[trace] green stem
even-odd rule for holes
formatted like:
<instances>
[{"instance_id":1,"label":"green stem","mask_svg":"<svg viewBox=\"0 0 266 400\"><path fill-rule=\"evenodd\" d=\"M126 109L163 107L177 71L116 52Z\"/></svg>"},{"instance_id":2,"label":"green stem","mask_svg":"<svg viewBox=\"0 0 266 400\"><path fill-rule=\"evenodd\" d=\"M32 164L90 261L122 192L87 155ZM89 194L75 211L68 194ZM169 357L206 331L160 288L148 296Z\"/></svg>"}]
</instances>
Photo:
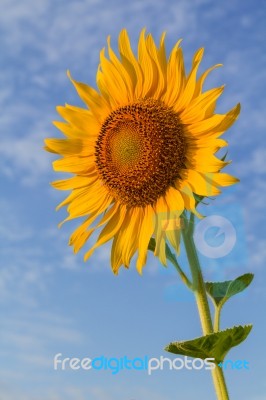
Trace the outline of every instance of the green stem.
<instances>
[{"instance_id":1,"label":"green stem","mask_svg":"<svg viewBox=\"0 0 266 400\"><path fill-rule=\"evenodd\" d=\"M182 269L177 260L174 254L171 252L169 247L166 242L166 258L173 264L177 271L179 273L182 280L191 291L192 289L192 283L185 273ZM155 239L153 238L151 238L149 243L148 250L154 252L156 244L155 243Z\"/></svg>"},{"instance_id":2,"label":"green stem","mask_svg":"<svg viewBox=\"0 0 266 400\"><path fill-rule=\"evenodd\" d=\"M214 332L218 332L220 329L220 316L222 307L219 305L215 305L214 323Z\"/></svg>"},{"instance_id":3,"label":"green stem","mask_svg":"<svg viewBox=\"0 0 266 400\"><path fill-rule=\"evenodd\" d=\"M198 309L203 332L204 336L208 334L213 333L213 327L210 309L209 305L205 286L202 273L198 256L193 238L194 226L194 216L190 215L189 224L185 217L184 219L185 227L182 231L183 238L189 264L191 269L192 279L192 289L194 292ZM212 375L215 389L218 400L229 400L229 397L223 373L222 369L215 365L215 369L212 370Z\"/></svg>"},{"instance_id":4,"label":"green stem","mask_svg":"<svg viewBox=\"0 0 266 400\"><path fill-rule=\"evenodd\" d=\"M178 273L179 273L182 280L186 285L189 289L192 289L192 284L186 275L181 268L178 263L177 264L174 260L170 260L176 269Z\"/></svg>"},{"instance_id":5,"label":"green stem","mask_svg":"<svg viewBox=\"0 0 266 400\"><path fill-rule=\"evenodd\" d=\"M166 256L169 261L173 264L177 271L179 273L182 280L191 291L193 286L192 283L185 273L182 269L173 253L172 254L169 247L166 243Z\"/></svg>"},{"instance_id":6,"label":"green stem","mask_svg":"<svg viewBox=\"0 0 266 400\"><path fill-rule=\"evenodd\" d=\"M196 299L197 305L199 310L199 314L202 325L204 335L208 334L213 332L212 320L208 301L204 282L201 270L200 264L195 245L193 239L194 224L194 220L190 218L188 227L185 218L185 228L182 232L188 260L191 269L192 279L192 288L194 292Z\"/></svg>"}]
</instances>

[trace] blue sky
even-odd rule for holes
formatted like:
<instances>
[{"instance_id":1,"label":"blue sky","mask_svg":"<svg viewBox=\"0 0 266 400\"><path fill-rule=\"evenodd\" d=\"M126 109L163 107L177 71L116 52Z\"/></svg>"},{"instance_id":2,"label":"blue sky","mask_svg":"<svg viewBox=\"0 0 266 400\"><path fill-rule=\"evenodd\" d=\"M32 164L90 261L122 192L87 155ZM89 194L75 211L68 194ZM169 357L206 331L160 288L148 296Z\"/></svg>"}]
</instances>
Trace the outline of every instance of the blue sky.
<instances>
[{"instance_id":1,"label":"blue sky","mask_svg":"<svg viewBox=\"0 0 266 400\"><path fill-rule=\"evenodd\" d=\"M66 357L124 356L135 357L168 355L162 349L169 341L193 338L201 333L193 298L184 290L171 266L165 271L151 255L141 278L132 264L130 271L121 270L117 278L112 274L109 264L109 246L103 247L84 265L82 254L75 256L67 245L69 234L78 223L70 223L58 231L57 224L65 217L65 210L55 213L55 207L64 196L51 188L48 183L59 178L51 169L52 156L42 150L44 137L60 136L50 122L58 118L54 109L59 103L81 104L66 75L69 68L73 77L94 86L100 50L106 43L106 38L110 33L114 47L119 31L125 26L135 44L143 25L158 39L162 31L167 31L167 49L182 37L186 62L188 66L195 50L202 46L206 48L202 71L217 62L225 65L209 77L205 88L226 83L226 89L218 105L218 112L225 112L238 102L243 106L240 118L226 135L229 145L229 158L234 161L227 170L242 179L238 187L226 191L206 208L206 215L219 213L231 221L238 233L235 250L221 260L202 259L207 279L230 279L248 271L256 273L255 280L246 293L235 298L225 306L222 322L222 328L253 322L254 328L247 341L232 351L230 358L250 360L250 371L226 371L232 399L261 400L266 399L266 386L263 374L265 354L265 258L266 254L265 219L266 170L265 119L265 2L261 1L259 7L252 1L235 0L219 2L207 0L156 1L152 0L125 2L121 0L54 1L50 0L2 0L0 19L0 128L0 177L1 181L0 218L0 307L1 311L0 378L0 400L171 400L193 400L197 392L198 398L215 399L209 371L157 371L150 377L142 371L124 371L114 376L108 371L53 371L53 356L61 351Z\"/></svg>"}]
</instances>

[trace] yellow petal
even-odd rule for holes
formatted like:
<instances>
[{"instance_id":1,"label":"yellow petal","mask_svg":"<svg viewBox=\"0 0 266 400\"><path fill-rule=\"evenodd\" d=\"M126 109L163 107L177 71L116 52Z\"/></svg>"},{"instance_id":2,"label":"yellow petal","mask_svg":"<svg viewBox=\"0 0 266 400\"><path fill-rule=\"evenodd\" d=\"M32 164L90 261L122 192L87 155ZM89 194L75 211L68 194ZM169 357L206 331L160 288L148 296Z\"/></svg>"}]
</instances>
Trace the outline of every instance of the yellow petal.
<instances>
[{"instance_id":1,"label":"yellow petal","mask_svg":"<svg viewBox=\"0 0 266 400\"><path fill-rule=\"evenodd\" d=\"M67 107L58 106L57 109L58 113L67 121L72 125L76 127L79 130L83 132L88 135L88 138L92 132L92 134L96 132L99 133L100 127L99 123L97 121L90 112L86 112L86 110L82 110L78 111L72 109L66 106Z\"/></svg>"},{"instance_id":2,"label":"yellow petal","mask_svg":"<svg viewBox=\"0 0 266 400\"><path fill-rule=\"evenodd\" d=\"M82 140L80 139L45 139L45 143L46 145L45 149L50 152L65 155L78 155L83 156L90 155L94 154L95 150L95 141L87 139Z\"/></svg>"},{"instance_id":3,"label":"yellow petal","mask_svg":"<svg viewBox=\"0 0 266 400\"><path fill-rule=\"evenodd\" d=\"M158 52L158 57L161 68L164 76L166 76L167 66L167 62L165 44L165 40L166 32L163 32L160 39L160 46Z\"/></svg>"},{"instance_id":4,"label":"yellow petal","mask_svg":"<svg viewBox=\"0 0 266 400\"><path fill-rule=\"evenodd\" d=\"M91 214L72 234L69 241L69 245L73 245L74 247L74 252L76 253L82 248L89 238L94 231L98 228L100 224L98 224L92 228L88 230L87 231L88 228L102 212L106 210L105 208L101 207L98 210ZM101 221L101 223L106 223L113 215L117 208L117 204L116 204L108 210L105 214L104 218Z\"/></svg>"},{"instance_id":5,"label":"yellow petal","mask_svg":"<svg viewBox=\"0 0 266 400\"><path fill-rule=\"evenodd\" d=\"M154 231L154 212L152 207L150 206L146 206L144 210L144 213L143 218L141 222L141 226L139 235L138 252L138 257L136 267L138 271L141 275L142 272L142 268L146 263L148 247L150 239Z\"/></svg>"},{"instance_id":6,"label":"yellow petal","mask_svg":"<svg viewBox=\"0 0 266 400\"><path fill-rule=\"evenodd\" d=\"M111 111L108 105L101 95L100 97L99 93L96 90L89 86L83 83L75 81L71 76L69 71L67 71L67 74L69 78L73 84L82 100L85 102L93 114L98 120L99 121L103 121L105 118L110 112Z\"/></svg>"},{"instance_id":7,"label":"yellow petal","mask_svg":"<svg viewBox=\"0 0 266 400\"><path fill-rule=\"evenodd\" d=\"M178 253L180 249L180 237L181 223L180 216L184 209L184 201L182 196L180 192L171 186L166 193L165 198L166 203L167 203L170 210L167 226L165 227L165 231L166 237L170 243Z\"/></svg>"},{"instance_id":8,"label":"yellow petal","mask_svg":"<svg viewBox=\"0 0 266 400\"><path fill-rule=\"evenodd\" d=\"M53 153L64 154L64 155L76 153L80 153L82 149L82 143L80 139L51 139L49 138L44 140L45 144L46 144L45 149L46 150Z\"/></svg>"},{"instance_id":9,"label":"yellow petal","mask_svg":"<svg viewBox=\"0 0 266 400\"><path fill-rule=\"evenodd\" d=\"M143 29L140 35L138 46L138 59L144 78L145 78L143 82L141 96L146 98L154 93L154 88L158 79L158 71L154 62L151 58L147 48L145 37L145 29Z\"/></svg>"},{"instance_id":10,"label":"yellow petal","mask_svg":"<svg viewBox=\"0 0 266 400\"><path fill-rule=\"evenodd\" d=\"M129 267L131 259L136 252L138 248L139 237L139 233L141 228L141 224L143 219L143 209L138 207L132 209L131 215L129 219L129 223L122 236L124 243L122 247L122 261L125 266Z\"/></svg>"},{"instance_id":11,"label":"yellow petal","mask_svg":"<svg viewBox=\"0 0 266 400\"><path fill-rule=\"evenodd\" d=\"M196 209L196 204L192 189L188 182L184 181L177 180L175 183L177 190L180 190L182 196L184 201L185 207L185 209L194 213L198 218L202 218L203 217Z\"/></svg>"},{"instance_id":12,"label":"yellow petal","mask_svg":"<svg viewBox=\"0 0 266 400\"><path fill-rule=\"evenodd\" d=\"M53 167L55 171L62 172L67 172L81 174L90 173L90 172L95 170L95 161L94 156L92 153L91 156L86 157L72 156L68 156L60 159L53 162Z\"/></svg>"},{"instance_id":13,"label":"yellow petal","mask_svg":"<svg viewBox=\"0 0 266 400\"><path fill-rule=\"evenodd\" d=\"M127 233L129 232L128 228L130 227L132 219L132 209L129 209L126 213L125 217L122 223L119 231L115 236L114 241L112 246L111 257L111 265L114 273L117 274L119 269L121 265L123 265L128 268L128 264L126 262L125 257L125 253L124 249L127 244L126 239L128 239L128 237ZM129 239L132 240L132 238Z\"/></svg>"},{"instance_id":14,"label":"yellow petal","mask_svg":"<svg viewBox=\"0 0 266 400\"><path fill-rule=\"evenodd\" d=\"M143 79L143 75L139 64L131 48L130 41L126 30L124 29L120 32L119 38L118 45L122 63L127 71L129 71L135 90L135 97L138 98L141 96L142 87Z\"/></svg>"},{"instance_id":15,"label":"yellow petal","mask_svg":"<svg viewBox=\"0 0 266 400\"><path fill-rule=\"evenodd\" d=\"M174 105L181 94L183 90L185 83L185 72L183 56L182 49L178 47L181 41L180 39L174 47L170 55L167 67L167 80L166 91L162 98L166 105L170 106L170 107Z\"/></svg>"},{"instance_id":16,"label":"yellow petal","mask_svg":"<svg viewBox=\"0 0 266 400\"><path fill-rule=\"evenodd\" d=\"M91 224L97 217L97 213L95 213L88 218L74 231L70 237L69 241L69 245L73 246L74 253L76 253L82 248L89 238L93 232L94 230L93 228L88 230L87 231L88 228Z\"/></svg>"},{"instance_id":17,"label":"yellow petal","mask_svg":"<svg viewBox=\"0 0 266 400\"><path fill-rule=\"evenodd\" d=\"M114 64L107 59L104 54L104 48L100 54L100 68L97 74L97 84L100 89L103 93L103 95L107 95L109 99L110 103L113 108L127 104L133 98L129 95L130 93L126 81L122 78L121 73L124 68L122 64L118 70L114 65Z\"/></svg>"},{"instance_id":18,"label":"yellow petal","mask_svg":"<svg viewBox=\"0 0 266 400\"><path fill-rule=\"evenodd\" d=\"M191 169L196 170L200 172L206 173L207 172L218 172L227 165L230 164L230 161L226 161L226 162L219 159L214 155L212 153L212 149L199 149L194 151L189 154L189 151L187 154L187 158L186 165L188 169Z\"/></svg>"},{"instance_id":19,"label":"yellow petal","mask_svg":"<svg viewBox=\"0 0 266 400\"><path fill-rule=\"evenodd\" d=\"M112 49L110 43L110 37L108 37L108 51L110 59L110 60L116 69L119 73L127 89L127 96L130 102L134 100L134 86L133 81L130 74L127 70L123 64L118 58Z\"/></svg>"},{"instance_id":20,"label":"yellow petal","mask_svg":"<svg viewBox=\"0 0 266 400\"><path fill-rule=\"evenodd\" d=\"M90 125L86 131L79 129L76 127L68 123L60 121L53 121L53 124L66 136L72 139L77 139L75 138L82 139L95 139L98 135L100 128L100 127L96 121L95 119L95 123L94 125L90 124Z\"/></svg>"},{"instance_id":21,"label":"yellow petal","mask_svg":"<svg viewBox=\"0 0 266 400\"><path fill-rule=\"evenodd\" d=\"M219 150L224 147L228 146L228 142L227 141L223 139L211 138L200 138L194 140L189 143L189 148L194 150L205 149L210 149L210 152L214 154Z\"/></svg>"},{"instance_id":22,"label":"yellow petal","mask_svg":"<svg viewBox=\"0 0 266 400\"><path fill-rule=\"evenodd\" d=\"M209 174L206 178L208 181L210 185L227 186L229 186L239 182L239 179L226 173L212 173L214 174Z\"/></svg>"},{"instance_id":23,"label":"yellow petal","mask_svg":"<svg viewBox=\"0 0 266 400\"><path fill-rule=\"evenodd\" d=\"M103 204L105 209L110 205L113 199L109 194L108 190L97 181L88 188L78 196L76 197L70 202L67 210L71 217L72 218L80 217L81 216L85 216L99 209Z\"/></svg>"},{"instance_id":24,"label":"yellow petal","mask_svg":"<svg viewBox=\"0 0 266 400\"><path fill-rule=\"evenodd\" d=\"M177 112L185 108L190 102L193 97L195 91L196 85L196 77L198 68L203 56L204 50L203 48L200 48L195 54L193 59L191 72L189 73L185 86L184 90L182 94L177 100L173 108Z\"/></svg>"},{"instance_id":25,"label":"yellow petal","mask_svg":"<svg viewBox=\"0 0 266 400\"><path fill-rule=\"evenodd\" d=\"M170 222L170 211L169 207L164 198L165 197L160 197L157 201L155 207L155 225L154 234L156 242L156 246L155 248L154 255L158 257L161 263L166 266L166 260L165 247L166 243L165 239L167 234L165 233Z\"/></svg>"},{"instance_id":26,"label":"yellow petal","mask_svg":"<svg viewBox=\"0 0 266 400\"><path fill-rule=\"evenodd\" d=\"M88 189L87 187L83 187L75 189L68 195L70 196L67 196L65 200L64 200L56 207L56 211L57 211L64 206L71 203L74 199L80 196L85 193L87 193Z\"/></svg>"},{"instance_id":27,"label":"yellow petal","mask_svg":"<svg viewBox=\"0 0 266 400\"><path fill-rule=\"evenodd\" d=\"M178 221L176 226L168 229L166 232L166 236L169 242L176 251L179 256L180 252L180 240L182 225L181 219L179 217L179 221Z\"/></svg>"},{"instance_id":28,"label":"yellow petal","mask_svg":"<svg viewBox=\"0 0 266 400\"><path fill-rule=\"evenodd\" d=\"M120 206L112 217L108 222L101 232L96 242L92 248L85 254L84 259L85 261L91 256L95 249L110 240L117 233L121 226L124 220L126 212L126 207L124 206Z\"/></svg>"},{"instance_id":29,"label":"yellow petal","mask_svg":"<svg viewBox=\"0 0 266 400\"><path fill-rule=\"evenodd\" d=\"M159 258L160 262L165 266L167 265L165 249L166 243L165 236L166 238L165 232L161 231L163 230L157 229L155 227L155 233L156 247L154 253L155 256Z\"/></svg>"},{"instance_id":30,"label":"yellow petal","mask_svg":"<svg viewBox=\"0 0 266 400\"><path fill-rule=\"evenodd\" d=\"M194 193L195 193L202 196L212 196L217 195L221 192L210 182L211 181L207 178L213 175L211 174L202 174L194 170L190 169L186 170L186 176L184 180L188 182L192 189Z\"/></svg>"},{"instance_id":31,"label":"yellow petal","mask_svg":"<svg viewBox=\"0 0 266 400\"><path fill-rule=\"evenodd\" d=\"M173 215L175 218L178 214L178 216L183 213L184 207L184 202L182 197L179 191L172 187L169 187L169 188L166 193L165 198L165 200L169 207L170 211L170 215Z\"/></svg>"},{"instance_id":32,"label":"yellow petal","mask_svg":"<svg viewBox=\"0 0 266 400\"><path fill-rule=\"evenodd\" d=\"M238 117L240 112L240 104L238 104L226 114L217 114L207 119L200 122L194 123L189 125L188 129L190 133L196 137L207 136L216 136L216 137L220 135L230 127L235 121Z\"/></svg>"},{"instance_id":33,"label":"yellow petal","mask_svg":"<svg viewBox=\"0 0 266 400\"><path fill-rule=\"evenodd\" d=\"M120 267L121 267L122 263L122 259L121 252L118 252L117 249L117 244L120 232L118 231L114 237L111 250L111 267L115 275L117 275Z\"/></svg>"},{"instance_id":34,"label":"yellow petal","mask_svg":"<svg viewBox=\"0 0 266 400\"><path fill-rule=\"evenodd\" d=\"M196 97L200 95L202 91L204 83L206 79L210 72L217 68L222 66L222 64L217 64L211 67L202 74L196 83L196 87L194 92L194 96L192 97Z\"/></svg>"},{"instance_id":35,"label":"yellow petal","mask_svg":"<svg viewBox=\"0 0 266 400\"><path fill-rule=\"evenodd\" d=\"M224 85L223 87L211 89L194 99L180 114L180 118L184 124L191 124L203 120L206 116L208 110L211 105L216 104L217 99L222 93L224 89Z\"/></svg>"},{"instance_id":36,"label":"yellow petal","mask_svg":"<svg viewBox=\"0 0 266 400\"><path fill-rule=\"evenodd\" d=\"M166 85L165 79L158 52L153 39L151 35L149 34L146 39L146 46L152 61L153 69L153 78L154 76L152 88L149 94L155 99L159 99L163 93L165 89L165 83Z\"/></svg>"},{"instance_id":37,"label":"yellow petal","mask_svg":"<svg viewBox=\"0 0 266 400\"><path fill-rule=\"evenodd\" d=\"M59 190L70 190L80 188L89 187L98 177L99 176L95 173L88 177L86 176L75 176L71 178L52 182L51 185L55 188Z\"/></svg>"}]
</instances>

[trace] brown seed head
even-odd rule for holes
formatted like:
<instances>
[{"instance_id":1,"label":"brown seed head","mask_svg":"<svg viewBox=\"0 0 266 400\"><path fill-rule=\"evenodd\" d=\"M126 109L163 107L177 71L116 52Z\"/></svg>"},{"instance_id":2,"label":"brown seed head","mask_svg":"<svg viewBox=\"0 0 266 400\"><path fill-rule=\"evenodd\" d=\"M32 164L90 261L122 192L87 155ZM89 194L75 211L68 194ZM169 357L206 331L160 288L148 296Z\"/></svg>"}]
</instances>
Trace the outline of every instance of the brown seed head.
<instances>
[{"instance_id":1,"label":"brown seed head","mask_svg":"<svg viewBox=\"0 0 266 400\"><path fill-rule=\"evenodd\" d=\"M158 100L148 99L141 99L136 102L117 109L110 114L102 125L95 149L96 163L101 179L115 199L128 206L141 207L154 204L159 197L165 194L166 190L179 176L179 172L184 166L186 145L183 128L178 115L171 109Z\"/></svg>"}]
</instances>

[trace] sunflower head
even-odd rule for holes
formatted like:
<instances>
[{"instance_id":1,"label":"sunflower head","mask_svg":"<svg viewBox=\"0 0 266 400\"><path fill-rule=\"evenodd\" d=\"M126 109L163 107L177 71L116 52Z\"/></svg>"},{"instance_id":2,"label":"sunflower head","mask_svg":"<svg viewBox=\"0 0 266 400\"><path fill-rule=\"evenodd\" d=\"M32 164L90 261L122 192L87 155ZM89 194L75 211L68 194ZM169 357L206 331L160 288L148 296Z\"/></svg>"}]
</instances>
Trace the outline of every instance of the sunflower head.
<instances>
[{"instance_id":1,"label":"sunflower head","mask_svg":"<svg viewBox=\"0 0 266 400\"><path fill-rule=\"evenodd\" d=\"M175 112L158 100L150 99L140 99L134 103L119 108L112 112L102 125L96 146L96 164L101 178L116 200L131 207L143 207L154 204L159 197L163 196L169 186L173 185L184 165L185 157L185 139L180 120Z\"/></svg>"},{"instance_id":2,"label":"sunflower head","mask_svg":"<svg viewBox=\"0 0 266 400\"><path fill-rule=\"evenodd\" d=\"M67 220L79 217L86 217L69 239L75 251L79 251L97 229L102 229L95 243L85 255L86 260L96 248L112 239L111 263L114 273L122 266L128 267L134 254L138 253L137 268L140 273L146 261L149 240L153 237L156 242L154 253L166 265L165 245L167 241L179 252L180 216L185 209L201 217L196 208L196 197L215 196L220 193L219 187L236 183L237 179L220 171L228 164L216 156L217 151L226 146L227 142L220 138L239 116L240 104L225 114L215 114L216 101L223 91L223 86L203 91L203 84L209 72L220 65L214 65L197 78L197 71L203 55L203 48L195 53L190 71L186 74L180 41L176 43L167 59L165 48L165 33L157 47L152 37L143 30L140 35L137 56L133 53L126 29L121 31L118 42L120 58L112 50L109 37L107 41L108 57L103 49L100 54L100 62L96 78L98 90L70 78L87 108L80 108L72 106L58 107L58 111L65 121L54 123L66 137L62 139L46 139L46 150L59 154L61 158L53 162L54 170L73 173L73 178L53 182L53 186L58 189L71 190L70 194L58 207L67 205L68 215Z\"/></svg>"}]
</instances>

